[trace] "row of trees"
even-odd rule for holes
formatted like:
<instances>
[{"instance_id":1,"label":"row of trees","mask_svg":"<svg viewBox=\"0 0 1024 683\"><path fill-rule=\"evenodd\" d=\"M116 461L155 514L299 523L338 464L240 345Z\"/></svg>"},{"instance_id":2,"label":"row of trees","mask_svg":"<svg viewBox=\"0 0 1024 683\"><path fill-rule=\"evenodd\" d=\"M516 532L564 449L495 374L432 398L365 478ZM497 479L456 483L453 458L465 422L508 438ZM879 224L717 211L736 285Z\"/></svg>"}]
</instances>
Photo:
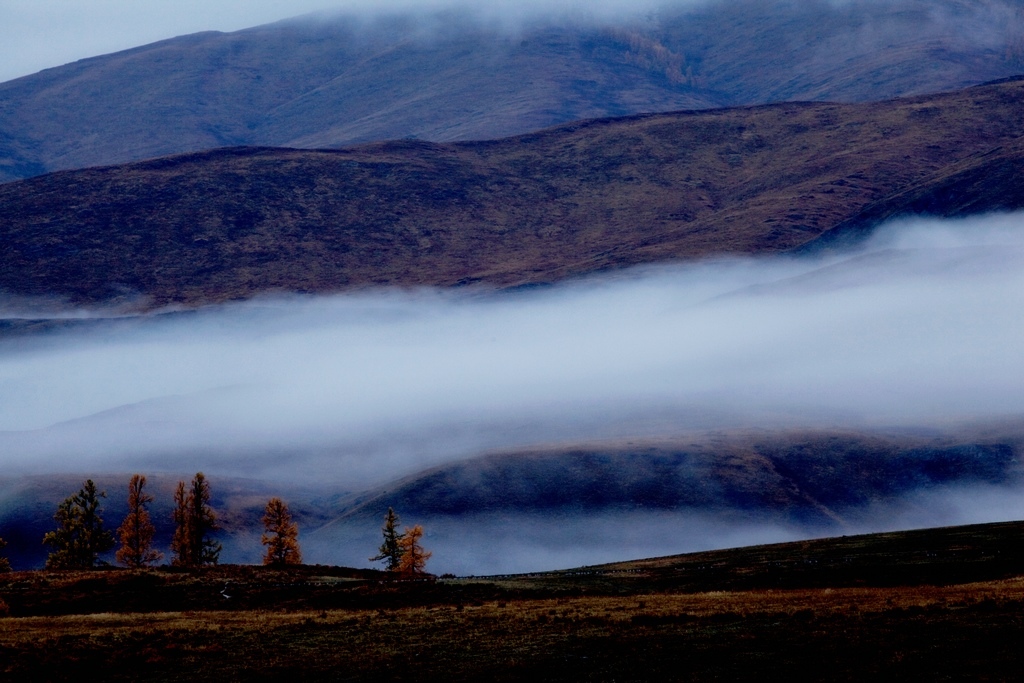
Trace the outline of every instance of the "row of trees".
<instances>
[{"instance_id":1,"label":"row of trees","mask_svg":"<svg viewBox=\"0 0 1024 683\"><path fill-rule=\"evenodd\" d=\"M89 478L77 493L67 498L60 504L54 517L58 527L44 536L43 543L53 547L45 566L55 569L94 568L100 555L114 547L115 538L104 526L99 500L106 497ZM220 528L210 502L210 486L203 473L199 471L188 486L180 480L175 491L173 518L175 529L171 545L173 566L194 568L217 563L222 546L211 537ZM115 558L118 563L131 568L149 567L161 561L164 555L152 547L155 530L148 508L155 498L146 491L146 476L135 474L128 485L128 512L117 532L119 543ZM388 571L406 575L424 574L426 562L432 555L420 545L423 529L418 525L400 532L398 515L389 507L382 531L384 539L377 555L370 561L384 561ZM302 558L298 538L298 526L292 519L287 505L277 496L267 502L262 521L265 529L260 542L267 547L263 564L274 566L301 564ZM0 555L0 571L9 571L9 562ZM0 550L6 544L0 538Z\"/></svg>"},{"instance_id":2,"label":"row of trees","mask_svg":"<svg viewBox=\"0 0 1024 683\"><path fill-rule=\"evenodd\" d=\"M114 536L105 529L99 501L107 496L89 479L78 492L62 501L54 517L58 527L44 536L43 542L53 548L45 566L54 569L77 569L94 567L100 555L114 547ZM179 480L174 496L173 518L175 529L171 544L173 566L194 568L217 563L223 546L211 536L220 529L215 513L210 504L210 486L203 473L199 471L189 485ZM128 489L128 512L117 532L120 544L115 556L116 562L131 568L149 567L161 561L164 555L152 547L156 530L147 507L155 499L145 489L147 481L145 476L137 474L131 478ZM268 547L264 562L273 565L296 564L302 561L297 539L298 527L291 519L287 506L281 499L275 497L268 502L263 520L267 531L261 541ZM9 569L7 561L2 559L0 570Z\"/></svg>"},{"instance_id":3,"label":"row of trees","mask_svg":"<svg viewBox=\"0 0 1024 683\"><path fill-rule=\"evenodd\" d=\"M60 504L54 517L58 527L44 536L43 543L52 547L46 566L53 569L77 569L94 567L100 554L114 548L114 536L104 527L99 501L107 495L98 489L90 478L77 493L67 498ZM171 546L174 566L195 567L217 563L221 547L210 535L219 529L215 514L209 504L210 496L209 484L200 471L187 488L184 481L179 482L176 490L174 515L175 531ZM163 554L152 547L155 529L147 507L155 498L145 491L147 477L137 474L131 478L128 489L128 512L117 532L120 544L115 556L117 562L134 569L150 566L163 559Z\"/></svg>"}]
</instances>

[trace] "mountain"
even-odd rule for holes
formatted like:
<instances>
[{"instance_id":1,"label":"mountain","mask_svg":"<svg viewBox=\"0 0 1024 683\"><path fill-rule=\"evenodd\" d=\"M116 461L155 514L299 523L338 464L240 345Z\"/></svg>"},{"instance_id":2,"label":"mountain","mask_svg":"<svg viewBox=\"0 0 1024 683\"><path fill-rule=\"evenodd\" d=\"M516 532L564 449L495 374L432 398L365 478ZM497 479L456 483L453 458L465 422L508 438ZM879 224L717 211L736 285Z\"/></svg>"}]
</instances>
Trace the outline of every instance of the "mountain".
<instances>
[{"instance_id":1,"label":"mountain","mask_svg":"<svg viewBox=\"0 0 1024 683\"><path fill-rule=\"evenodd\" d=\"M1020 475L1021 434L1002 433L999 438L972 439L965 435L933 437L829 431L750 434L720 434L676 442L581 446L491 455L435 468L392 484L374 494L362 493L342 519L382 519L389 507L419 517L538 513L583 516L609 510L699 510L706 513L741 509L759 515L779 515L795 522L843 527L849 514L856 518L869 505L945 485L978 483L996 485L1016 480Z\"/></svg>"},{"instance_id":2,"label":"mountain","mask_svg":"<svg viewBox=\"0 0 1024 683\"><path fill-rule=\"evenodd\" d=\"M579 119L793 100L865 101L954 89L1024 72L1024 15L1018 3L1007 0L850 0L846 2L777 0L724 0L675 7L670 3L648 16L602 22L538 20L510 28L457 12L357 19L350 17L311 17L229 33L198 33L62 66L0 84L0 181L28 177L48 171L115 163L224 146L332 147L367 141L413 137L434 141L485 139L518 134Z\"/></svg>"},{"instance_id":3,"label":"mountain","mask_svg":"<svg viewBox=\"0 0 1024 683\"><path fill-rule=\"evenodd\" d=\"M139 301L141 307L241 299L268 291L325 292L369 286L449 286L479 282L501 287L528 285L637 264L720 255L776 253L836 243L899 213L921 211L944 216L1024 207L1024 194L1018 180L1024 157L1024 80L1009 80L949 93L862 104L796 103L591 120L502 140L443 144L409 140L370 144L339 150L228 148L123 165L57 173L0 185L0 290L14 295L59 297L75 304Z\"/></svg>"}]
</instances>

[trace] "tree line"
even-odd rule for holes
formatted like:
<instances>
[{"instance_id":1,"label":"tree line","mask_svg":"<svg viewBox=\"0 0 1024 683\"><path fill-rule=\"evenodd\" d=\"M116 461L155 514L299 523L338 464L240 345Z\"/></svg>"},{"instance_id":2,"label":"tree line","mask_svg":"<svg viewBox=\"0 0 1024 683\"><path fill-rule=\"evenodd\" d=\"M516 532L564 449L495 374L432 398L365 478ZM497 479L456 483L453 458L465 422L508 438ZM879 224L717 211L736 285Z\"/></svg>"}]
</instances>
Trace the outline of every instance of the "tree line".
<instances>
[{"instance_id":1,"label":"tree line","mask_svg":"<svg viewBox=\"0 0 1024 683\"><path fill-rule=\"evenodd\" d=\"M88 478L79 491L60 503L54 516L57 527L44 535L43 543L53 548L46 561L47 569L88 569L96 566L100 555L114 548L116 538L104 525L100 503L107 493L98 490L94 482ZM210 504L210 485L203 473L199 471L189 484L179 481L174 494L174 534L171 542L172 566L194 568L217 564L223 546L212 537L219 529L216 514ZM155 528L147 508L154 499L145 489L147 481L144 475L134 474L128 485L128 512L116 533L118 545L114 560L125 567L136 569L151 567L163 560L163 554L153 547ZM424 530L418 525L404 531L398 531L398 517L390 507L382 529L384 539L377 555L370 561L384 561L387 571L406 576L425 574L425 564L432 554L423 549L420 542ZM298 526L292 519L287 504L279 497L271 497L264 510L262 544L267 547L262 564L277 567L302 564L302 557L298 539ZM10 571L9 561L0 553L0 572ZM7 544L0 537L0 551Z\"/></svg>"}]
</instances>

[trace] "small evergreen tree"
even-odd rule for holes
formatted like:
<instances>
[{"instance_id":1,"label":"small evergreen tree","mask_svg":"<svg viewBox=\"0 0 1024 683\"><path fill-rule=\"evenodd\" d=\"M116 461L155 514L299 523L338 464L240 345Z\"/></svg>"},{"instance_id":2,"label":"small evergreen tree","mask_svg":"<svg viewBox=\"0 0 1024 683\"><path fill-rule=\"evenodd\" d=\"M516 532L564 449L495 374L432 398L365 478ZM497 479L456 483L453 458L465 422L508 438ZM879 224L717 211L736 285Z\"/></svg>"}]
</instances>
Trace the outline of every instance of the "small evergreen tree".
<instances>
[{"instance_id":1,"label":"small evergreen tree","mask_svg":"<svg viewBox=\"0 0 1024 683\"><path fill-rule=\"evenodd\" d=\"M423 530L420 525L416 525L404 533L403 537L400 542L402 553L400 562L397 571L402 574L410 576L424 574L426 561L432 556L431 552L425 551L419 543L419 541L423 534Z\"/></svg>"},{"instance_id":2,"label":"small evergreen tree","mask_svg":"<svg viewBox=\"0 0 1024 683\"><path fill-rule=\"evenodd\" d=\"M198 566L218 563L222 545L212 539L209 535L221 529L216 522L216 516L209 503L210 499L210 492L209 485L201 471L194 476L190 496L191 500L192 532L194 545L197 550Z\"/></svg>"},{"instance_id":3,"label":"small evergreen tree","mask_svg":"<svg viewBox=\"0 0 1024 683\"><path fill-rule=\"evenodd\" d=\"M262 535L261 542L268 547L263 564L274 566L283 566L291 564L301 564L301 553L297 539L298 535L298 527L292 520L287 505L279 498L275 497L270 499L265 509L263 520L266 532Z\"/></svg>"},{"instance_id":4,"label":"small evergreen tree","mask_svg":"<svg viewBox=\"0 0 1024 683\"><path fill-rule=\"evenodd\" d=\"M95 566L99 554L112 548L115 542L111 533L103 528L103 522L100 512L100 499L105 497L105 492L98 492L93 481L88 479L78 493L66 499L59 506L54 518L59 527L44 536L43 543L52 546L54 550L47 559L46 567L59 569L78 568L89 568Z\"/></svg>"},{"instance_id":5,"label":"small evergreen tree","mask_svg":"<svg viewBox=\"0 0 1024 683\"><path fill-rule=\"evenodd\" d=\"M0 554L0 573L10 572L11 568L8 559ZM4 548L8 544L0 537L0 549Z\"/></svg>"},{"instance_id":6,"label":"small evergreen tree","mask_svg":"<svg viewBox=\"0 0 1024 683\"><path fill-rule=\"evenodd\" d=\"M77 566L78 550L76 546L78 544L73 497L68 497L59 504L53 519L57 522L57 528L45 534L43 543L53 548L46 561L46 568L58 569L73 568Z\"/></svg>"},{"instance_id":7,"label":"small evergreen tree","mask_svg":"<svg viewBox=\"0 0 1024 683\"><path fill-rule=\"evenodd\" d=\"M370 558L370 561L385 561L387 571L397 571L401 562L403 551L401 545L404 534L397 530L399 519L397 514L389 507L382 530L383 536L383 541L377 556Z\"/></svg>"},{"instance_id":8,"label":"small evergreen tree","mask_svg":"<svg viewBox=\"0 0 1024 683\"><path fill-rule=\"evenodd\" d=\"M155 531L146 506L155 499L144 491L146 476L134 474L129 484L128 505L128 513L118 531L121 545L116 554L116 560L126 566L137 569L151 565L162 558L162 554L151 548L153 538Z\"/></svg>"},{"instance_id":9,"label":"small evergreen tree","mask_svg":"<svg viewBox=\"0 0 1024 683\"><path fill-rule=\"evenodd\" d=\"M172 542L172 549L175 554L172 565L195 568L210 564L217 564L222 546L211 538L210 534L219 530L216 520L216 516L209 504L210 496L209 485L201 471L194 476L190 486L187 490L184 482L179 482L175 495L175 509L174 513L175 533Z\"/></svg>"}]
</instances>

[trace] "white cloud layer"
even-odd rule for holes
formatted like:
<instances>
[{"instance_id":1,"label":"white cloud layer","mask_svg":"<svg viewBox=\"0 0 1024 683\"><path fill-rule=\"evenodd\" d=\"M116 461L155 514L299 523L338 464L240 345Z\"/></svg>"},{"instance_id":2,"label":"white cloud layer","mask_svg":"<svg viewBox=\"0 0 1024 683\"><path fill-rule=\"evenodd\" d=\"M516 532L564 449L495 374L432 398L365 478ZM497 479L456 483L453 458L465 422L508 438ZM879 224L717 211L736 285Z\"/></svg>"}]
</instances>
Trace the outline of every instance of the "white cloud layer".
<instances>
[{"instance_id":1,"label":"white cloud layer","mask_svg":"<svg viewBox=\"0 0 1024 683\"><path fill-rule=\"evenodd\" d=\"M490 449L605 437L654 435L715 426L914 425L1024 413L1024 214L955 221L913 220L885 231L864 250L831 259L757 259L646 269L530 293L500 294L433 291L269 300L147 319L89 324L46 337L12 338L0 344L0 454L5 472L118 471L140 467L363 485Z\"/></svg>"}]
</instances>

